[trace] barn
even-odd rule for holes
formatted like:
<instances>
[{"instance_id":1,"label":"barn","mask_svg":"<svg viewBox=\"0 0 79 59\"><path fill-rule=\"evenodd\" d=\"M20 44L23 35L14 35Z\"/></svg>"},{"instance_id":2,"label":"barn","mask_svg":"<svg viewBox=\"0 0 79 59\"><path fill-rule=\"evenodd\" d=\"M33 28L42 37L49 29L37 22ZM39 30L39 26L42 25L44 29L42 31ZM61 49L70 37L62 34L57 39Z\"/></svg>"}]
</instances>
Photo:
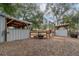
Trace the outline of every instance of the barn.
<instances>
[{"instance_id":1,"label":"barn","mask_svg":"<svg viewBox=\"0 0 79 59\"><path fill-rule=\"evenodd\" d=\"M67 37L68 35L68 23L64 23L66 24L60 24L55 26L56 30L55 28L55 35L58 36L62 36Z\"/></svg>"},{"instance_id":2,"label":"barn","mask_svg":"<svg viewBox=\"0 0 79 59\"><path fill-rule=\"evenodd\" d=\"M26 39L30 37L30 33L31 23L27 21L21 20L19 20L17 19L6 15L0 14L0 42L4 42L9 41L19 40Z\"/></svg>"}]
</instances>

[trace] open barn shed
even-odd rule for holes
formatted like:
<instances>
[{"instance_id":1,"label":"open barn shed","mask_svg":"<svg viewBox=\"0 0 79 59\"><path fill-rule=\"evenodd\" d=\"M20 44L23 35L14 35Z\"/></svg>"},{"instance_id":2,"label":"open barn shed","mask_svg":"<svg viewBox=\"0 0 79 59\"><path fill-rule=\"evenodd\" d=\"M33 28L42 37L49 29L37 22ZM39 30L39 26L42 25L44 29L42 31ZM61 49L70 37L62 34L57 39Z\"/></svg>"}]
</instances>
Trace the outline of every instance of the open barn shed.
<instances>
[{"instance_id":1,"label":"open barn shed","mask_svg":"<svg viewBox=\"0 0 79 59\"><path fill-rule=\"evenodd\" d=\"M58 36L62 36L67 37L68 35L68 25L70 24L66 23L64 24L60 24L55 26L56 30L55 28L55 35Z\"/></svg>"},{"instance_id":2,"label":"open barn shed","mask_svg":"<svg viewBox=\"0 0 79 59\"><path fill-rule=\"evenodd\" d=\"M26 39L30 37L30 31L31 23L27 21L21 20L19 20L15 18L8 16L0 14L0 42L11 41L15 40L19 40Z\"/></svg>"}]
</instances>

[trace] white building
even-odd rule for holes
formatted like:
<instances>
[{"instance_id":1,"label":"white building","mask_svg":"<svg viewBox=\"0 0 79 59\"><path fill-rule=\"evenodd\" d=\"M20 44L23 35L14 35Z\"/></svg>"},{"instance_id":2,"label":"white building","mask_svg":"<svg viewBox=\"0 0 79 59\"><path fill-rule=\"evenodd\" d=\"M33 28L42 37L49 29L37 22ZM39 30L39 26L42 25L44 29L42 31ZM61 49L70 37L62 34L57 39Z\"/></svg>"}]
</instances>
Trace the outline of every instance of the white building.
<instances>
[{"instance_id":1,"label":"white building","mask_svg":"<svg viewBox=\"0 0 79 59\"><path fill-rule=\"evenodd\" d=\"M17 40L26 39L30 37L30 29L31 23L26 21L21 20L17 20L17 19L9 16L3 15L1 13L0 18L0 42L10 41Z\"/></svg>"}]
</instances>

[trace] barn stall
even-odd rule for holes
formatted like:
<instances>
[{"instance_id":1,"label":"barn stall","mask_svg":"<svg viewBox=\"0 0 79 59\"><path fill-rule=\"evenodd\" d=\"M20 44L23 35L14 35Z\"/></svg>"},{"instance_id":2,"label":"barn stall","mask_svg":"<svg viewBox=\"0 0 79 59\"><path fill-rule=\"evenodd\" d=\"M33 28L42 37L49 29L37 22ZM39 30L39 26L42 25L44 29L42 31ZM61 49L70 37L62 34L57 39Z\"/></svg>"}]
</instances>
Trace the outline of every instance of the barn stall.
<instances>
[{"instance_id":1,"label":"barn stall","mask_svg":"<svg viewBox=\"0 0 79 59\"><path fill-rule=\"evenodd\" d=\"M31 23L26 21L20 20L17 19L9 16L4 15L0 15L0 42L11 41L16 40L20 40L30 38L30 35Z\"/></svg>"}]
</instances>

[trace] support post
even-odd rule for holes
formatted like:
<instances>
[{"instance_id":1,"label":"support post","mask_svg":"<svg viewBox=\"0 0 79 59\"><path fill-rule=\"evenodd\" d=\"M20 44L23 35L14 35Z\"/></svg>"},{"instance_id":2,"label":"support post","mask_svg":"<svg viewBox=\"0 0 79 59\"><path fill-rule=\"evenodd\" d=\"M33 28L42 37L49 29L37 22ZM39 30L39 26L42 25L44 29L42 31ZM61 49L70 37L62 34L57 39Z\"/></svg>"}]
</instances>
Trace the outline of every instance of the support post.
<instances>
[{"instance_id":1,"label":"support post","mask_svg":"<svg viewBox=\"0 0 79 59\"><path fill-rule=\"evenodd\" d=\"M5 37L5 43L7 40L7 21L5 17L5 33L4 31Z\"/></svg>"}]
</instances>

